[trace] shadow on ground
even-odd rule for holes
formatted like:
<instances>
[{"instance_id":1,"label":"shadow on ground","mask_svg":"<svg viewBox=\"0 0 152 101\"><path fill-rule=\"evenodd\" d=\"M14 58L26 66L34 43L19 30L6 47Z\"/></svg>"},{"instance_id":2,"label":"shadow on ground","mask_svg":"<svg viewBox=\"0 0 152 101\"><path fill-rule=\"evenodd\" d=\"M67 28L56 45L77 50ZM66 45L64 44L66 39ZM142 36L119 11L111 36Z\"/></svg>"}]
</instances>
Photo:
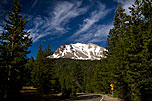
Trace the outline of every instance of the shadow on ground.
<instances>
[{"instance_id":1,"label":"shadow on ground","mask_svg":"<svg viewBox=\"0 0 152 101\"><path fill-rule=\"evenodd\" d=\"M102 97L101 95L89 94L78 94L77 97L66 100L66 101L79 100L87 100L99 98L103 98Z\"/></svg>"},{"instance_id":2,"label":"shadow on ground","mask_svg":"<svg viewBox=\"0 0 152 101\"><path fill-rule=\"evenodd\" d=\"M57 92L53 92L49 94L46 94L38 92L37 89L33 88L28 88L30 87L26 88L25 88L20 91L20 94L16 95L17 94L11 94L11 96L7 99L0 99L0 101L79 101L79 100L83 101L81 100L85 101L83 100L88 101L98 101L96 100L94 99L101 99L102 97L101 95L91 94L79 94L81 93L77 94L77 96L76 97L67 99L62 97L61 93Z\"/></svg>"}]
</instances>

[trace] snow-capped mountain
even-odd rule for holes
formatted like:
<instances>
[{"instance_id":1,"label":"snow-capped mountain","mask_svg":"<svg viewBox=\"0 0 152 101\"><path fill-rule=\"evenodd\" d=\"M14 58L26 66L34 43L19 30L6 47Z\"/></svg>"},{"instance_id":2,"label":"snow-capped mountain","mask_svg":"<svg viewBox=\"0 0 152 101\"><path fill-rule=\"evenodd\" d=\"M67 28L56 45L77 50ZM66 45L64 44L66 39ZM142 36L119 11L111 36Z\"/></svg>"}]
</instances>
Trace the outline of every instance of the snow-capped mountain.
<instances>
[{"instance_id":1,"label":"snow-capped mountain","mask_svg":"<svg viewBox=\"0 0 152 101\"><path fill-rule=\"evenodd\" d=\"M106 49L97 45L93 44L87 44L78 43L74 44L68 44L61 46L55 51L53 55L47 57L50 58L68 58L82 60L99 60L103 57L104 57L103 51L106 51Z\"/></svg>"}]
</instances>

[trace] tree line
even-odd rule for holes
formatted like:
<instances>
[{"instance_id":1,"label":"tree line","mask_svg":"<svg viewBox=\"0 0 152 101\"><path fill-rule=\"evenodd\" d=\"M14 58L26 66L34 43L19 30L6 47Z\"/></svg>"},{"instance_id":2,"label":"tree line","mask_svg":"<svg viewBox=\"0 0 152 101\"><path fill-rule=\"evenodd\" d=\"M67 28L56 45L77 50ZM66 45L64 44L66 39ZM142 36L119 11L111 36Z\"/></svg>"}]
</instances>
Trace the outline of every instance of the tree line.
<instances>
[{"instance_id":1,"label":"tree line","mask_svg":"<svg viewBox=\"0 0 152 101\"><path fill-rule=\"evenodd\" d=\"M107 48L108 52L106 54L107 58L101 60L100 68L101 68L99 72L100 76L100 80L102 85L108 89L107 84L108 83L114 83L115 87L114 85L115 90L114 91L117 96L125 100L126 101L150 101L152 97L151 98L152 92L152 87L150 86L152 83L152 30L152 1L150 0L135 0L133 6L129 7L130 11L130 15L126 15L125 11L121 5L118 5L118 7L115 13L115 15L113 23L114 27L110 30L107 40Z\"/></svg>"},{"instance_id":2,"label":"tree line","mask_svg":"<svg viewBox=\"0 0 152 101\"><path fill-rule=\"evenodd\" d=\"M32 44L32 38L29 37L30 33L25 30L25 28L27 21L22 14L20 0L14 0L11 10L8 14L7 18L4 19L5 23L4 31L0 35L0 94L0 98L10 100L10 99L18 97L23 86L33 86L37 88L39 93L46 94L57 92L61 92L63 97L75 97L77 92L88 93L99 93L106 94L110 93L110 84L113 83L114 85L114 96L118 97L126 101L146 101L152 99L152 59L152 15L152 4L151 0L134 0L134 4L130 8L130 15L126 14L122 6L119 4L116 10L114 19L113 24L114 27L110 30L107 40L107 44L106 49L108 50L105 54L106 58L103 58L99 61L94 61L88 60L88 61L65 59L50 59L46 57L53 54L52 53L49 45L46 49L42 49L42 45L40 45L36 58L28 58L27 54L31 52L27 50Z\"/></svg>"},{"instance_id":3,"label":"tree line","mask_svg":"<svg viewBox=\"0 0 152 101\"><path fill-rule=\"evenodd\" d=\"M29 69L29 76L27 80L29 82L26 82L24 86L33 86L37 88L38 88L39 92L47 94L53 92L62 93L62 97L65 98L73 97L76 96L76 93L91 93L95 92L94 87L95 89L94 82L94 72L95 74L97 63L98 65L100 61L96 60L92 61L75 60L62 58L58 59L54 59L46 58L48 55L45 55L46 51L48 53L52 53L48 47L43 50L42 47L42 45L40 45L38 53L35 60L33 57L31 57L25 67Z\"/></svg>"}]
</instances>

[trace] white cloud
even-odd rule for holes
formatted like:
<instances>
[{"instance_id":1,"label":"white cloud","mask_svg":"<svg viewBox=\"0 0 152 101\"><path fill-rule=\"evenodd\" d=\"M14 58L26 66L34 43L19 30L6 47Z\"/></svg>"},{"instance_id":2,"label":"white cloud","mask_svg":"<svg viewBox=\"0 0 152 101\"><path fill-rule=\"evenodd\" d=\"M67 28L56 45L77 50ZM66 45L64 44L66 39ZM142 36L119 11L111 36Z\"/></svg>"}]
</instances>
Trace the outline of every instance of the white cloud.
<instances>
[{"instance_id":1,"label":"white cloud","mask_svg":"<svg viewBox=\"0 0 152 101\"><path fill-rule=\"evenodd\" d=\"M109 24L105 25L95 25L84 34L80 35L79 38L76 39L75 42L87 42L85 43L90 42L92 43L93 42L97 42L106 41L107 35L109 34L109 30L114 26L112 24Z\"/></svg>"},{"instance_id":2,"label":"white cloud","mask_svg":"<svg viewBox=\"0 0 152 101\"><path fill-rule=\"evenodd\" d=\"M38 16L34 18L31 16L29 16L30 22L31 22L30 25L32 28L28 30L32 33L30 33L30 38L31 36L33 38L33 42L39 41L37 40L43 37L46 36L46 32L44 32L46 31L42 32L43 29L40 28L48 21L46 21L40 16Z\"/></svg>"},{"instance_id":3,"label":"white cloud","mask_svg":"<svg viewBox=\"0 0 152 101\"><path fill-rule=\"evenodd\" d=\"M71 39L78 37L79 35L83 33L88 31L88 29L89 31L91 27L97 22L102 19L108 14L110 10L108 9L106 9L105 5L104 5L100 3L98 3L97 7L98 9L97 10L92 12L89 18L86 18L78 31L73 34L70 38Z\"/></svg>"},{"instance_id":4,"label":"white cloud","mask_svg":"<svg viewBox=\"0 0 152 101\"><path fill-rule=\"evenodd\" d=\"M61 31L65 30L64 26L73 18L74 18L86 12L87 10L87 8L80 8L80 7L82 3L83 2L77 1L78 2L74 2L62 1L64 2L59 2L55 8L54 9L53 13L51 14L52 16L51 23L50 23L52 26L53 27L57 30Z\"/></svg>"},{"instance_id":5,"label":"white cloud","mask_svg":"<svg viewBox=\"0 0 152 101\"><path fill-rule=\"evenodd\" d=\"M29 16L30 24L28 25L32 27L31 28L27 30L30 31L30 37L32 37L33 41L33 42L37 42L39 39L44 37L48 35L54 35L55 34L51 26L49 26L49 24L50 19L46 17L39 16L33 17L34 16ZM47 24L48 26L46 26Z\"/></svg>"},{"instance_id":6,"label":"white cloud","mask_svg":"<svg viewBox=\"0 0 152 101\"><path fill-rule=\"evenodd\" d=\"M52 12L54 12L49 14L51 17L44 17L40 16L32 17L34 16L29 16L29 19L31 23L30 24L32 27L29 29L31 32L30 36L33 37L33 42L35 42L39 40L39 39L44 37L48 35L56 35L60 36L64 34L66 34L64 33L68 31L67 30L66 26L72 18L74 18L86 12L87 10L87 8L80 8L80 7L82 3L79 1L73 2L63 1L61 2L57 2L56 6L55 7Z\"/></svg>"},{"instance_id":7,"label":"white cloud","mask_svg":"<svg viewBox=\"0 0 152 101\"><path fill-rule=\"evenodd\" d=\"M33 41L34 42L38 41L39 39L44 37L48 35L50 33L44 33L46 34L42 34L34 36L35 37Z\"/></svg>"}]
</instances>

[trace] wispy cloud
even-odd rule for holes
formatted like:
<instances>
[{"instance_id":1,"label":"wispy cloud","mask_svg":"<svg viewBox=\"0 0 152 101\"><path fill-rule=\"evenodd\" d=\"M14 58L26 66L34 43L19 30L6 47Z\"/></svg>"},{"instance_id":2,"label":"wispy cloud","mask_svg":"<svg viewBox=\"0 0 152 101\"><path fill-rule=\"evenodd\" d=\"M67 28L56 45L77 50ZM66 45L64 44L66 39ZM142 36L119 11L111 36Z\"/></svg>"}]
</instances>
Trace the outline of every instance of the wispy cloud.
<instances>
[{"instance_id":1,"label":"wispy cloud","mask_svg":"<svg viewBox=\"0 0 152 101\"><path fill-rule=\"evenodd\" d=\"M36 16L32 17L34 16L28 16L29 18L30 23L27 24L32 27L27 30L30 31L30 37L34 38L33 39L33 42L37 42L39 39L44 37L50 34L52 34L52 35L54 34L50 32L53 32L51 27L50 26L46 26L44 25L48 24L50 19L46 17L38 16L34 17Z\"/></svg>"},{"instance_id":2,"label":"wispy cloud","mask_svg":"<svg viewBox=\"0 0 152 101\"><path fill-rule=\"evenodd\" d=\"M81 35L74 41L79 42L86 42L84 43L91 42L89 43L97 42L106 41L106 39L108 35L109 31L113 26L112 24L107 24L105 25L95 25L84 34Z\"/></svg>"},{"instance_id":3,"label":"wispy cloud","mask_svg":"<svg viewBox=\"0 0 152 101\"><path fill-rule=\"evenodd\" d=\"M38 0L34 0L33 4L32 4L31 8L35 7L36 3L37 5Z\"/></svg>"},{"instance_id":4,"label":"wispy cloud","mask_svg":"<svg viewBox=\"0 0 152 101\"><path fill-rule=\"evenodd\" d=\"M89 21L85 21L84 19L84 23L80 29L80 30L75 33L71 38L77 38L73 41L76 42L80 42L89 43L87 42L93 43L106 41L108 35L110 30L113 26L111 22L111 24L96 24L96 22L97 22L101 19L105 17L109 12L111 10L106 9L106 8L103 4L103 8L100 8L101 14L101 15L98 13L93 14L94 12L90 15L94 15L87 19ZM130 14L128 7L132 6L132 5L134 1L135 0L120 0L120 2L118 3L122 4L123 8L124 8L126 13L129 14ZM103 11L104 15L102 17L102 13ZM97 18L94 16L98 16ZM117 1L119 0L114 0ZM95 18L96 20L93 19Z\"/></svg>"},{"instance_id":5,"label":"wispy cloud","mask_svg":"<svg viewBox=\"0 0 152 101\"><path fill-rule=\"evenodd\" d=\"M65 30L64 26L73 18L74 18L86 12L87 10L87 8L80 8L80 7L82 3L81 1L72 2L64 1L63 2L59 2L55 8L54 9L53 13L50 15L52 16L51 23L52 27L53 27L57 30L61 31Z\"/></svg>"},{"instance_id":6,"label":"wispy cloud","mask_svg":"<svg viewBox=\"0 0 152 101\"><path fill-rule=\"evenodd\" d=\"M49 17L35 16L37 17L29 16L29 17L31 24L30 23L31 27L29 30L31 31L31 37L33 37L33 41L35 42L39 40L39 39L44 37L48 35L58 35L60 36L66 33L64 32L67 32L68 28L66 28L66 26L72 18L74 18L80 15L85 13L87 10L87 8L82 8L80 7L82 3L81 1L70 2L66 1L61 1L63 2L57 2L53 10L53 12L52 10L50 14L49 12Z\"/></svg>"},{"instance_id":7,"label":"wispy cloud","mask_svg":"<svg viewBox=\"0 0 152 101\"><path fill-rule=\"evenodd\" d=\"M90 39L89 42L99 42L106 41L107 40L107 36L108 36L110 29L114 26L111 24L107 24L105 25L101 25L97 27L95 27L94 31L95 32L91 34L93 34L93 38Z\"/></svg>"},{"instance_id":8,"label":"wispy cloud","mask_svg":"<svg viewBox=\"0 0 152 101\"><path fill-rule=\"evenodd\" d=\"M105 5L101 3L98 3L97 7L98 9L92 12L89 18L87 18L84 20L82 25L81 25L79 30L73 34L70 38L71 39L78 37L79 35L88 31L88 29L89 31L91 27L97 22L102 19L108 14L110 10L108 9L106 9Z\"/></svg>"}]
</instances>

